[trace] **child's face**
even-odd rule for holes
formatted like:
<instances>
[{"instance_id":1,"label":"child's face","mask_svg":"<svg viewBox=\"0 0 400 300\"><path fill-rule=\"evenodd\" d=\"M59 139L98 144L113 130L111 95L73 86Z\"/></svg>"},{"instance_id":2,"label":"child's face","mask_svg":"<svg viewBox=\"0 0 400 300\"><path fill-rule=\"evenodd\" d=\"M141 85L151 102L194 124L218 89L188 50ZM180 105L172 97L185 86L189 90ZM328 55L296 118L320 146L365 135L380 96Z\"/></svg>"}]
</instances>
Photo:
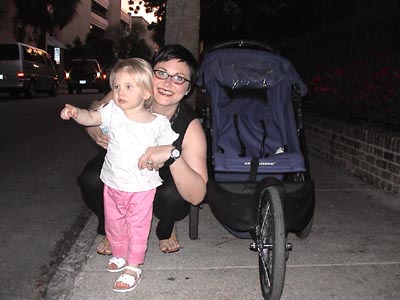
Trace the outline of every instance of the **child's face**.
<instances>
[{"instance_id":1,"label":"child's face","mask_svg":"<svg viewBox=\"0 0 400 300\"><path fill-rule=\"evenodd\" d=\"M115 73L114 79L112 85L113 99L117 105L123 109L144 108L144 101L150 97L150 93L146 90L136 84L134 77L126 71L121 70Z\"/></svg>"}]
</instances>

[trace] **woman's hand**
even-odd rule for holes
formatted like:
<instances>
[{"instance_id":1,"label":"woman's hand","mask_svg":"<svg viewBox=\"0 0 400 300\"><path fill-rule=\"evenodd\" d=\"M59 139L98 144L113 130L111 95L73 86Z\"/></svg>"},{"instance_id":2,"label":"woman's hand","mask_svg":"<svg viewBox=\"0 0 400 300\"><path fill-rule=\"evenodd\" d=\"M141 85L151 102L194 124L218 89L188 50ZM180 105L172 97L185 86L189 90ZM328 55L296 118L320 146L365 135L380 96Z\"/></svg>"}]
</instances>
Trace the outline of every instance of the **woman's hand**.
<instances>
[{"instance_id":1,"label":"woman's hand","mask_svg":"<svg viewBox=\"0 0 400 300\"><path fill-rule=\"evenodd\" d=\"M153 170L153 169L158 170L164 166L165 160L166 162L169 158L173 147L172 145L168 145L164 146L159 146L151 147L147 148L145 152L139 159L138 164L138 168L141 169L148 168L146 169Z\"/></svg>"},{"instance_id":2,"label":"woman's hand","mask_svg":"<svg viewBox=\"0 0 400 300\"><path fill-rule=\"evenodd\" d=\"M109 141L109 137L102 132L99 127L87 127L87 132L92 139L100 146L105 149L107 149Z\"/></svg>"}]
</instances>

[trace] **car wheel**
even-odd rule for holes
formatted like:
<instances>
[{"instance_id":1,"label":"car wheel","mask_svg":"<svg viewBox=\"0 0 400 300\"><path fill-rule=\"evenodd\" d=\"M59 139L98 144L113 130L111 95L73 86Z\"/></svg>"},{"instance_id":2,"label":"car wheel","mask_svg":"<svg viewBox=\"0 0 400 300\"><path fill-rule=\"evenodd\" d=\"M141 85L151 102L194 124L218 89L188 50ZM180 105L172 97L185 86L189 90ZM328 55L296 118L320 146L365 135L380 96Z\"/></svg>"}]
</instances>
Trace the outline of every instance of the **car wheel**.
<instances>
[{"instance_id":1,"label":"car wheel","mask_svg":"<svg viewBox=\"0 0 400 300\"><path fill-rule=\"evenodd\" d=\"M81 88L77 88L76 91L77 94L81 94L82 90Z\"/></svg>"},{"instance_id":2,"label":"car wheel","mask_svg":"<svg viewBox=\"0 0 400 300\"><path fill-rule=\"evenodd\" d=\"M35 97L35 86L34 82L31 81L29 84L28 88L25 92L25 96L29 98L31 98Z\"/></svg>"},{"instance_id":3,"label":"car wheel","mask_svg":"<svg viewBox=\"0 0 400 300\"><path fill-rule=\"evenodd\" d=\"M53 97L56 97L58 95L59 91L59 86L57 82L54 82L52 86L52 89L49 91L49 95Z\"/></svg>"},{"instance_id":4,"label":"car wheel","mask_svg":"<svg viewBox=\"0 0 400 300\"><path fill-rule=\"evenodd\" d=\"M68 94L73 94L74 89L72 87L68 86L67 90L68 88Z\"/></svg>"}]
</instances>

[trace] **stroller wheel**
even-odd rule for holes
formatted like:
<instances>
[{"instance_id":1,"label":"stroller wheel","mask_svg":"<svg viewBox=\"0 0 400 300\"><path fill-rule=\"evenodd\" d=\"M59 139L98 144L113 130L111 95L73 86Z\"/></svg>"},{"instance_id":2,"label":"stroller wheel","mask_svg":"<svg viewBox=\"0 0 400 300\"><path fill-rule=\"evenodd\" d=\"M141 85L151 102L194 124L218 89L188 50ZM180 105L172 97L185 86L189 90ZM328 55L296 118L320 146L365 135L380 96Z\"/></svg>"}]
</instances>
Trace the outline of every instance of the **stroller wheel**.
<instances>
[{"instance_id":1,"label":"stroller wheel","mask_svg":"<svg viewBox=\"0 0 400 300\"><path fill-rule=\"evenodd\" d=\"M298 238L303 239L307 238L309 235L311 231L313 223L313 217L312 217L309 222L305 227L305 228L300 231L295 233Z\"/></svg>"},{"instance_id":2,"label":"stroller wheel","mask_svg":"<svg viewBox=\"0 0 400 300\"><path fill-rule=\"evenodd\" d=\"M261 288L264 299L269 300L276 300L280 299L283 289L286 265L286 239L284 217L282 202L281 197L275 187L266 187L261 193L262 206L260 211L258 227L256 239L256 243L259 256L259 273Z\"/></svg>"}]
</instances>

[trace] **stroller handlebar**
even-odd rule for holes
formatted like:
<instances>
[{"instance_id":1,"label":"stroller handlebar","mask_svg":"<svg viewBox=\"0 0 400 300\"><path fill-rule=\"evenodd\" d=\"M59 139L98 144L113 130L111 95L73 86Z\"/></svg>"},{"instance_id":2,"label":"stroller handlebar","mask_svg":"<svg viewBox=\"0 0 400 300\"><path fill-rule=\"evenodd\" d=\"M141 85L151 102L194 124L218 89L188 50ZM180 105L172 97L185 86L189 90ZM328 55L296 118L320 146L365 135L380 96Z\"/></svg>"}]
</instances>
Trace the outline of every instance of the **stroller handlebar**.
<instances>
[{"instance_id":1,"label":"stroller handlebar","mask_svg":"<svg viewBox=\"0 0 400 300\"><path fill-rule=\"evenodd\" d=\"M237 48L254 49L263 50L278 55L280 55L279 50L263 42L258 41L254 40L229 40L212 46L207 52L211 52L216 50L228 48Z\"/></svg>"}]
</instances>

